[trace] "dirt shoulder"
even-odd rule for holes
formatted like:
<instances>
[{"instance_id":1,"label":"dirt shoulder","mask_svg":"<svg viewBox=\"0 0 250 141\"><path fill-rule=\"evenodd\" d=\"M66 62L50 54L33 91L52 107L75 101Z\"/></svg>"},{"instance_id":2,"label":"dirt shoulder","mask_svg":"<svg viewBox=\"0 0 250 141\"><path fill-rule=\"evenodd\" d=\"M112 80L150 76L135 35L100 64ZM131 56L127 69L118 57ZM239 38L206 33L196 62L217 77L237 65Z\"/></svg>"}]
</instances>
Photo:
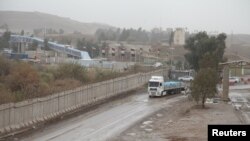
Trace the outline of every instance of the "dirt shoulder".
<instances>
[{"instance_id":1,"label":"dirt shoulder","mask_svg":"<svg viewBox=\"0 0 250 141\"><path fill-rule=\"evenodd\" d=\"M207 141L207 124L241 124L242 122L241 118L237 116L239 114L233 109L232 105L226 103L220 102L218 103L206 104L207 109L202 109L198 108L191 102L186 99L185 100L176 102L170 106L166 107L141 121L136 125L128 129L124 132L115 138L114 141L129 141L133 140L140 141L191 141Z\"/></svg>"}]
</instances>

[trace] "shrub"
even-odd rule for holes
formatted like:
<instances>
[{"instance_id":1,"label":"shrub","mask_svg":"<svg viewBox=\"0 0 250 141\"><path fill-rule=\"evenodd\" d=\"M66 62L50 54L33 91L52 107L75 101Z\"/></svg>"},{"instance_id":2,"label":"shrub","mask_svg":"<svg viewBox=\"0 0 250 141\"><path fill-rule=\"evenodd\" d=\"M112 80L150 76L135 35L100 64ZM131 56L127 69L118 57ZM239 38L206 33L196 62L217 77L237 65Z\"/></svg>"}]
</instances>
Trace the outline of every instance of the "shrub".
<instances>
[{"instance_id":1,"label":"shrub","mask_svg":"<svg viewBox=\"0 0 250 141\"><path fill-rule=\"evenodd\" d=\"M3 57L1 55L0 57L0 77L3 76L4 76L8 75L10 71L10 67L11 65L10 61L9 61Z\"/></svg>"},{"instance_id":2,"label":"shrub","mask_svg":"<svg viewBox=\"0 0 250 141\"><path fill-rule=\"evenodd\" d=\"M39 85L39 76L36 70L32 68L32 66L26 63L20 63L22 62L15 64L10 71L9 75L6 78L7 84L10 89L14 92L16 91L20 91L28 95L31 95L36 92L37 89Z\"/></svg>"},{"instance_id":3,"label":"shrub","mask_svg":"<svg viewBox=\"0 0 250 141\"><path fill-rule=\"evenodd\" d=\"M46 83L50 83L54 81L54 75L52 73L44 72L40 72L39 75L40 75L40 79L41 81Z\"/></svg>"},{"instance_id":4,"label":"shrub","mask_svg":"<svg viewBox=\"0 0 250 141\"><path fill-rule=\"evenodd\" d=\"M12 102L17 102L25 100L32 97L28 97L28 95L27 95L21 91L14 91L16 92L12 92L13 98L14 96L14 101Z\"/></svg>"},{"instance_id":5,"label":"shrub","mask_svg":"<svg viewBox=\"0 0 250 141\"><path fill-rule=\"evenodd\" d=\"M7 88L3 85L0 85L0 104L8 103L9 102L14 101L14 97L11 92L10 90L6 89Z\"/></svg>"},{"instance_id":6,"label":"shrub","mask_svg":"<svg viewBox=\"0 0 250 141\"><path fill-rule=\"evenodd\" d=\"M74 79L78 80L82 82L86 82L87 80L87 72L85 68L86 67L84 67L77 63L63 63L65 64L60 64L57 69L56 68L55 75L54 73L56 79L63 79L67 78Z\"/></svg>"},{"instance_id":7,"label":"shrub","mask_svg":"<svg viewBox=\"0 0 250 141\"><path fill-rule=\"evenodd\" d=\"M51 86L50 92L53 93L62 91L70 89L75 88L81 85L81 82L77 80L67 78L65 79L61 79L55 80Z\"/></svg>"},{"instance_id":8,"label":"shrub","mask_svg":"<svg viewBox=\"0 0 250 141\"><path fill-rule=\"evenodd\" d=\"M90 68L89 70L88 68L88 73L87 78L89 83L90 82L91 84L91 82L95 82L97 78L97 70L99 69L95 68Z\"/></svg>"},{"instance_id":9,"label":"shrub","mask_svg":"<svg viewBox=\"0 0 250 141\"><path fill-rule=\"evenodd\" d=\"M102 81L115 78L120 76L122 75L118 72L109 70L105 70L96 68L96 70L95 68L96 74L95 81Z\"/></svg>"},{"instance_id":10,"label":"shrub","mask_svg":"<svg viewBox=\"0 0 250 141\"><path fill-rule=\"evenodd\" d=\"M44 96L48 95L52 93L51 90L51 88L48 83L44 82L40 82L39 85L38 89L37 90L37 95L35 96L41 97L39 96Z\"/></svg>"}]
</instances>

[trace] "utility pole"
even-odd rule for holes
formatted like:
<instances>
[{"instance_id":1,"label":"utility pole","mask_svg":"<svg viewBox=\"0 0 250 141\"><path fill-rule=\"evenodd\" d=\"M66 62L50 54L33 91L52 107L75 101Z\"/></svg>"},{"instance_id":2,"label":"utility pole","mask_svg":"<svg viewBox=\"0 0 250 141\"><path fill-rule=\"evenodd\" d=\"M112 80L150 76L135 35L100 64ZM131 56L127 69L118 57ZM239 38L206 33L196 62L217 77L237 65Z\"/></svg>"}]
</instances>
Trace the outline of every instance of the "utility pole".
<instances>
[{"instance_id":1,"label":"utility pole","mask_svg":"<svg viewBox=\"0 0 250 141\"><path fill-rule=\"evenodd\" d=\"M171 54L170 61L171 70L173 68L172 64L173 66L173 52L174 48L172 47L170 47L171 51L170 50Z\"/></svg>"},{"instance_id":2,"label":"utility pole","mask_svg":"<svg viewBox=\"0 0 250 141\"><path fill-rule=\"evenodd\" d=\"M47 58L46 57L45 45L46 45L45 40L46 39L46 26L44 27L44 40L43 41L44 41L44 44L43 47L44 47L44 57L45 57L45 63L47 63ZM46 41L46 42L48 42Z\"/></svg>"},{"instance_id":3,"label":"utility pole","mask_svg":"<svg viewBox=\"0 0 250 141\"><path fill-rule=\"evenodd\" d=\"M232 48L233 36L233 31L231 31L231 35L230 46L229 44L230 47L228 48Z\"/></svg>"}]
</instances>

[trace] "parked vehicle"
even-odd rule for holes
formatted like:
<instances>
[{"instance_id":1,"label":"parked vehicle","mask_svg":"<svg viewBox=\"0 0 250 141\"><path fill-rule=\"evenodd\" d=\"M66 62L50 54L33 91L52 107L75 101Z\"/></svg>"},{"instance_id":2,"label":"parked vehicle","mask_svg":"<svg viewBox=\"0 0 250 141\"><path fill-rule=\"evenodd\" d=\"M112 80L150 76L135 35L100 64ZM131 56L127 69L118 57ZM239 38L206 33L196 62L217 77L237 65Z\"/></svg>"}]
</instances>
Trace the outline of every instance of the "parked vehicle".
<instances>
[{"instance_id":1,"label":"parked vehicle","mask_svg":"<svg viewBox=\"0 0 250 141\"><path fill-rule=\"evenodd\" d=\"M169 94L180 93L180 92L185 90L185 84L183 82L175 81L166 81L165 83L163 76L152 76L150 80L149 79L148 87L148 91L149 97L159 96L163 96Z\"/></svg>"},{"instance_id":2,"label":"parked vehicle","mask_svg":"<svg viewBox=\"0 0 250 141\"><path fill-rule=\"evenodd\" d=\"M178 79L179 77L188 76L194 76L195 72L194 70L170 70L169 69L168 74L169 79Z\"/></svg>"},{"instance_id":3,"label":"parked vehicle","mask_svg":"<svg viewBox=\"0 0 250 141\"><path fill-rule=\"evenodd\" d=\"M240 78L238 77L229 77L229 83L239 83L240 82Z\"/></svg>"},{"instance_id":4,"label":"parked vehicle","mask_svg":"<svg viewBox=\"0 0 250 141\"><path fill-rule=\"evenodd\" d=\"M159 62L157 62L152 66L156 67L154 68L161 67L163 64Z\"/></svg>"},{"instance_id":5,"label":"parked vehicle","mask_svg":"<svg viewBox=\"0 0 250 141\"><path fill-rule=\"evenodd\" d=\"M178 77L178 80L183 81L193 81L194 78L191 76L184 76L182 77Z\"/></svg>"}]
</instances>

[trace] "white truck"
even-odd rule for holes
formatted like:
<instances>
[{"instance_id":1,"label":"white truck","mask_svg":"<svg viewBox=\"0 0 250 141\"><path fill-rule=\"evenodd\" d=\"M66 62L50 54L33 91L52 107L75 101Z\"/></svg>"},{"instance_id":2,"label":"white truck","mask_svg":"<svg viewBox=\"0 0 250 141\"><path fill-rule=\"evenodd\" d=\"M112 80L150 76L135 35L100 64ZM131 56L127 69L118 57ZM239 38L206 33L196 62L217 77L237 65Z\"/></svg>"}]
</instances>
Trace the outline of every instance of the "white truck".
<instances>
[{"instance_id":1,"label":"white truck","mask_svg":"<svg viewBox=\"0 0 250 141\"><path fill-rule=\"evenodd\" d=\"M163 76L152 76L148 83L148 91L149 97L159 96L163 96L168 94L172 94L179 93L182 91L184 91L186 87L184 83L179 81L166 81L165 83L164 78Z\"/></svg>"}]
</instances>

